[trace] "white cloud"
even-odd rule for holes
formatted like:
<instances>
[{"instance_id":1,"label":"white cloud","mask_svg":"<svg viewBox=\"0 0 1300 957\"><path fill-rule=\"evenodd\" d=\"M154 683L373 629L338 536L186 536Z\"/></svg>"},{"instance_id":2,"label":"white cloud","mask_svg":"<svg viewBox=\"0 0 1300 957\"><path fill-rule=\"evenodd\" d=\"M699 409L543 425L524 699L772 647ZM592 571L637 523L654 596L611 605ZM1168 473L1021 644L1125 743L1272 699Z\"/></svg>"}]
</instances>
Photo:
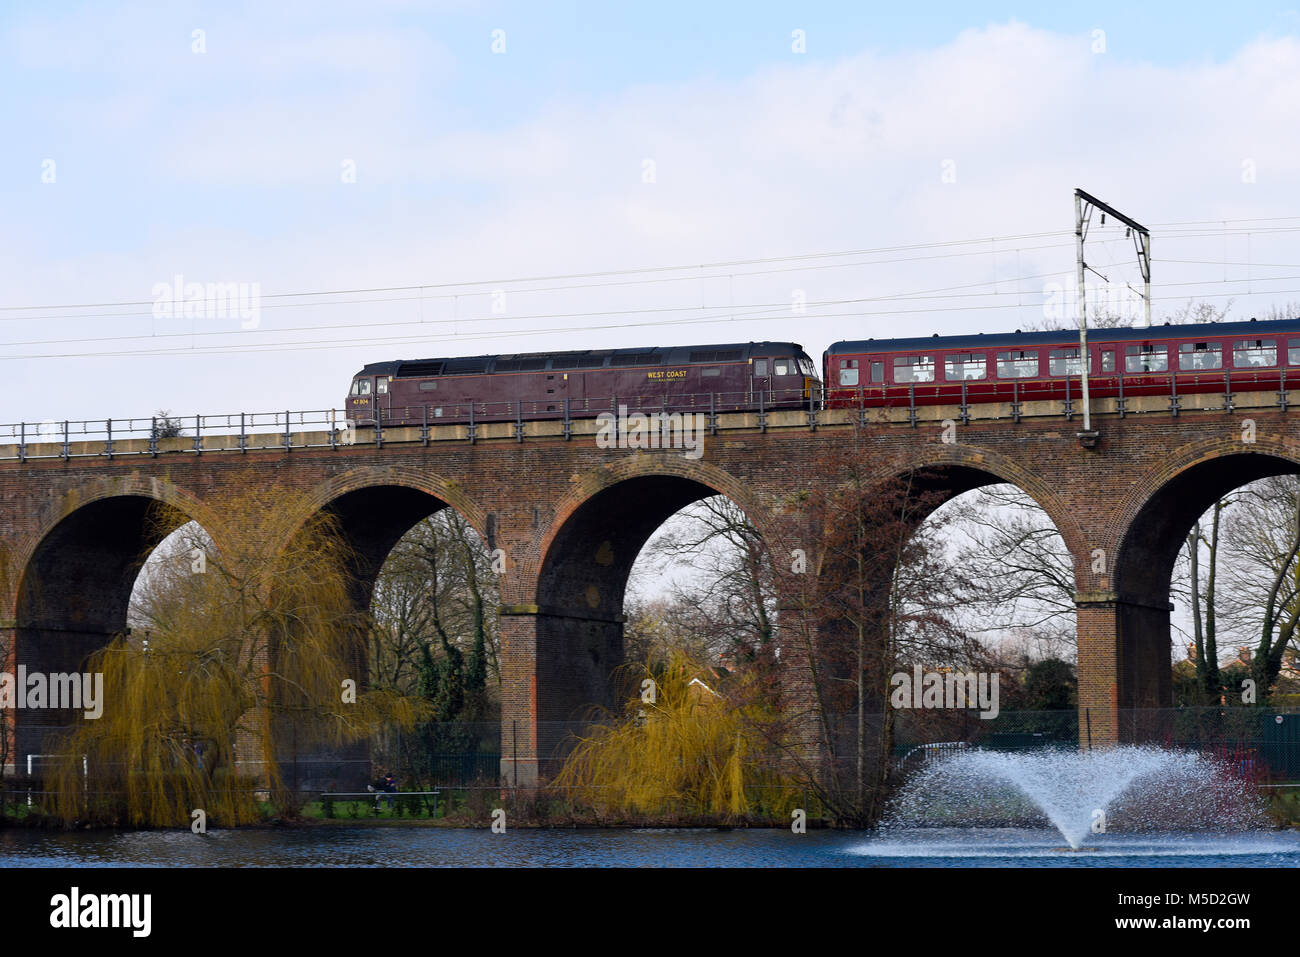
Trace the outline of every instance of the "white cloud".
<instances>
[{"instance_id":1,"label":"white cloud","mask_svg":"<svg viewBox=\"0 0 1300 957\"><path fill-rule=\"evenodd\" d=\"M770 67L738 81L705 80L556 98L516 123L468 112L450 93L457 59L439 39L378 29L355 36L340 27L250 38L204 83L167 65L66 99L69 123L93 118L97 138L76 144L124 166L116 173L127 192L163 191L180 205L141 205L125 214L135 238L129 250L102 230L55 263L11 234L6 251L16 265L4 298L10 302L138 298L177 271L202 279L260 281L264 292L483 279L874 247L1071 228L1071 190L1079 185L1147 222L1293 215L1300 146L1300 45L1291 37L1260 38L1225 62L1160 66L1089 51L1089 39L1010 23L966 32L935 48ZM167 398L143 370L175 365L174 359L62 364L83 386L55 400L73 414L89 405L111 370L142 370L115 383L115 400L127 409L229 407L315 407L338 402L347 376L360 362L423 352L467 353L668 340L797 338L816 354L832 339L962 327L1001 330L1022 324L1025 311L938 312L951 301L926 299L881 316L883 305L841 309L857 315L655 329L610 330L499 340L360 346L352 351L191 360L205 375L165 373ZM511 296L511 314L551 314L663 306L780 303L801 287L810 301L867 297L983 281L1072 271L1068 236L1056 250L1004 247L999 255L642 286ZM263 326L416 318L414 304L269 311ZM1157 282L1221 276L1225 270L1160 263L1161 258L1223 257L1222 239L1197 248L1156 231ZM1300 242L1260 232L1248 250L1255 262L1300 262ZM482 289L455 302L426 302L425 318L488 313ZM20 230L47 237L75 222L31 214ZM515 320L516 330L597 324L597 318ZM358 161L357 185L337 181L343 158ZM1040 302L1042 279L1023 282L1021 302ZM122 57L157 40L155 27L120 50ZM1255 162L1258 182L1242 183L1242 161ZM74 41L63 63L94 56ZM656 162L656 183L642 183L642 161ZM940 182L945 159L954 163L956 183ZM1229 259L1247 255L1245 240L1231 240ZM37 339L54 327L31 325L20 337ZM1117 272L1126 262L1118 245L1107 251ZM23 400L23 415L52 414ZM35 363L20 375L34 383Z\"/></svg>"}]
</instances>

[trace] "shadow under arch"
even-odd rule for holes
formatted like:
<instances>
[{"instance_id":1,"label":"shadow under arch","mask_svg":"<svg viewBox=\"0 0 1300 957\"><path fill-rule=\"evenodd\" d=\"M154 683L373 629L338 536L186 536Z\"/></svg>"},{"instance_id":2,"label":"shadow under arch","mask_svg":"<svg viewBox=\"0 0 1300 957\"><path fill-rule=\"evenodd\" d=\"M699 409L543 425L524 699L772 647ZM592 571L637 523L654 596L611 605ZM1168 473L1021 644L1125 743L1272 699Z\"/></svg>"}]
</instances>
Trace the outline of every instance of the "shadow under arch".
<instances>
[{"instance_id":1,"label":"shadow under arch","mask_svg":"<svg viewBox=\"0 0 1300 957\"><path fill-rule=\"evenodd\" d=\"M1173 707L1170 587L1175 564L1194 522L1225 494L1259 479L1300 473L1300 449L1277 441L1225 452L1220 441L1207 441L1174 451L1159 474L1130 493L1119 512L1122 534L1114 567L1117 706L1120 710Z\"/></svg>"},{"instance_id":2,"label":"shadow under arch","mask_svg":"<svg viewBox=\"0 0 1300 957\"><path fill-rule=\"evenodd\" d=\"M287 534L292 538L316 511L333 518L355 559L352 579L358 611L368 611L375 581L388 555L404 535L418 523L446 508L451 508L471 525L485 544L492 548L488 516L455 483L422 469L387 467L352 470L310 490L295 507Z\"/></svg>"},{"instance_id":3,"label":"shadow under arch","mask_svg":"<svg viewBox=\"0 0 1300 957\"><path fill-rule=\"evenodd\" d=\"M147 558L162 540L185 523L197 522L212 536L218 526L208 509L168 483L153 479L134 481L114 481L66 496L51 510L51 517L22 549L14 596L14 662L29 674L73 674L83 672L88 658L125 631L132 590ZM15 711L15 757L24 771L27 754L46 754L46 737L84 719L82 710L46 708Z\"/></svg>"},{"instance_id":4,"label":"shadow under arch","mask_svg":"<svg viewBox=\"0 0 1300 957\"><path fill-rule=\"evenodd\" d=\"M543 762L542 775L549 778L569 731L579 729L592 708L617 709L620 704L611 676L623 663L624 601L629 574L644 545L665 521L687 505L721 494L735 503L764 537L764 514L755 500L732 475L713 466L638 455L632 462L600 470L599 477L559 502L555 519L541 543L534 605L505 609L507 615L531 617L535 622L535 661L516 663L513 676L517 699L530 700L536 757ZM509 693L503 685L503 702Z\"/></svg>"},{"instance_id":5,"label":"shadow under arch","mask_svg":"<svg viewBox=\"0 0 1300 957\"><path fill-rule=\"evenodd\" d=\"M300 501L294 503L283 535L286 548L317 514L328 518L342 539L348 562L347 577L356 628L349 642L356 655L351 667L360 690L368 686L370 669L367 634L376 582L391 551L417 524L449 508L466 521L486 547L489 540L485 532L492 527L486 516L454 483L422 469L395 467L353 469L309 490ZM302 791L359 790L373 778L369 745L364 741L336 746L316 746L303 754L297 753L293 731L278 727L277 756L282 768L290 768L289 786ZM279 635L277 641L292 641L292 635Z\"/></svg>"}]
</instances>

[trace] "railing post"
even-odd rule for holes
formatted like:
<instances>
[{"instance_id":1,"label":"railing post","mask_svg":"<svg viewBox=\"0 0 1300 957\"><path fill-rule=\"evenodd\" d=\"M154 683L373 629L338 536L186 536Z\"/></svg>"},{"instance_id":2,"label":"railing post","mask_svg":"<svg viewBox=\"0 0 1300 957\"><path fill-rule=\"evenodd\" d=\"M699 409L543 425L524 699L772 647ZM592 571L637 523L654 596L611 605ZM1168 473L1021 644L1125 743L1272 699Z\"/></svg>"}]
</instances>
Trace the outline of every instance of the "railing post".
<instances>
[{"instance_id":1,"label":"railing post","mask_svg":"<svg viewBox=\"0 0 1300 957\"><path fill-rule=\"evenodd\" d=\"M708 420L709 434L714 437L717 433L717 427L716 394L711 392L709 395L710 402Z\"/></svg>"},{"instance_id":2,"label":"railing post","mask_svg":"<svg viewBox=\"0 0 1300 957\"><path fill-rule=\"evenodd\" d=\"M961 421L963 425L969 424L969 412L967 392L967 381L963 378L961 385L961 404L959 409Z\"/></svg>"},{"instance_id":3,"label":"railing post","mask_svg":"<svg viewBox=\"0 0 1300 957\"><path fill-rule=\"evenodd\" d=\"M760 406L759 413L759 421L760 431L765 433L767 425L765 402L765 391L760 388L759 393Z\"/></svg>"},{"instance_id":4,"label":"railing post","mask_svg":"<svg viewBox=\"0 0 1300 957\"><path fill-rule=\"evenodd\" d=\"M106 419L106 437L105 453L107 458L111 460L113 456L112 425L112 419Z\"/></svg>"},{"instance_id":5,"label":"railing post","mask_svg":"<svg viewBox=\"0 0 1300 957\"><path fill-rule=\"evenodd\" d=\"M62 452L62 458L67 462L70 458L69 424L69 420L64 420L64 430Z\"/></svg>"},{"instance_id":6,"label":"railing post","mask_svg":"<svg viewBox=\"0 0 1300 957\"><path fill-rule=\"evenodd\" d=\"M1227 414L1234 411L1230 380L1230 371L1225 369L1225 386L1224 399L1225 403L1224 410Z\"/></svg>"},{"instance_id":7,"label":"railing post","mask_svg":"<svg viewBox=\"0 0 1300 957\"><path fill-rule=\"evenodd\" d=\"M469 419L467 433L467 437L470 444L474 444L476 439L476 431L474 407L472 400L469 405Z\"/></svg>"},{"instance_id":8,"label":"railing post","mask_svg":"<svg viewBox=\"0 0 1300 957\"><path fill-rule=\"evenodd\" d=\"M571 434L570 398L567 395L564 399L564 409L563 436L566 441L570 439Z\"/></svg>"},{"instance_id":9,"label":"railing post","mask_svg":"<svg viewBox=\"0 0 1300 957\"><path fill-rule=\"evenodd\" d=\"M1070 389L1070 379L1068 373L1065 377L1065 387L1064 416L1067 421L1072 421L1073 411L1073 401Z\"/></svg>"},{"instance_id":10,"label":"railing post","mask_svg":"<svg viewBox=\"0 0 1300 957\"><path fill-rule=\"evenodd\" d=\"M283 442L286 453L291 451L291 438L290 411L286 409L285 418L285 422L283 436Z\"/></svg>"},{"instance_id":11,"label":"railing post","mask_svg":"<svg viewBox=\"0 0 1300 957\"><path fill-rule=\"evenodd\" d=\"M1176 375L1171 370L1170 375L1171 394L1170 397L1170 410L1173 417L1179 416L1180 404L1177 389Z\"/></svg>"},{"instance_id":12,"label":"railing post","mask_svg":"<svg viewBox=\"0 0 1300 957\"><path fill-rule=\"evenodd\" d=\"M26 459L26 447L25 422L20 424L20 439L18 447L20 463L25 463Z\"/></svg>"},{"instance_id":13,"label":"railing post","mask_svg":"<svg viewBox=\"0 0 1300 957\"><path fill-rule=\"evenodd\" d=\"M1124 379L1123 377L1124 371L1121 366L1118 376L1118 389L1117 410L1122 420L1126 415L1126 400L1124 390Z\"/></svg>"},{"instance_id":14,"label":"railing post","mask_svg":"<svg viewBox=\"0 0 1300 957\"><path fill-rule=\"evenodd\" d=\"M915 383L909 383L909 423L912 428L917 428L917 409L915 399Z\"/></svg>"},{"instance_id":15,"label":"railing post","mask_svg":"<svg viewBox=\"0 0 1300 957\"><path fill-rule=\"evenodd\" d=\"M1279 407L1281 411L1285 412L1288 406L1286 379L1286 371L1284 367L1280 374Z\"/></svg>"},{"instance_id":16,"label":"railing post","mask_svg":"<svg viewBox=\"0 0 1300 957\"><path fill-rule=\"evenodd\" d=\"M1018 389L1018 379L1013 381L1013 394L1011 407L1012 411L1013 421L1017 423L1021 422L1021 404L1019 400Z\"/></svg>"},{"instance_id":17,"label":"railing post","mask_svg":"<svg viewBox=\"0 0 1300 957\"><path fill-rule=\"evenodd\" d=\"M196 455L202 455L202 432L201 434L202 419L201 415L196 414L195 419L195 427L194 446Z\"/></svg>"},{"instance_id":18,"label":"railing post","mask_svg":"<svg viewBox=\"0 0 1300 957\"><path fill-rule=\"evenodd\" d=\"M375 438L376 448L382 448L383 442L383 430L382 415L383 409L376 398L375 411Z\"/></svg>"},{"instance_id":19,"label":"railing post","mask_svg":"<svg viewBox=\"0 0 1300 957\"><path fill-rule=\"evenodd\" d=\"M522 400L516 399L516 409L515 434L516 441L522 443L523 439Z\"/></svg>"},{"instance_id":20,"label":"railing post","mask_svg":"<svg viewBox=\"0 0 1300 957\"><path fill-rule=\"evenodd\" d=\"M430 435L428 419L428 406L426 402L422 407L421 440L423 446L427 447L430 442Z\"/></svg>"},{"instance_id":21,"label":"railing post","mask_svg":"<svg viewBox=\"0 0 1300 957\"><path fill-rule=\"evenodd\" d=\"M153 458L156 458L158 454L158 436L157 421L156 417L151 417L151 426L149 440L149 450Z\"/></svg>"}]
</instances>

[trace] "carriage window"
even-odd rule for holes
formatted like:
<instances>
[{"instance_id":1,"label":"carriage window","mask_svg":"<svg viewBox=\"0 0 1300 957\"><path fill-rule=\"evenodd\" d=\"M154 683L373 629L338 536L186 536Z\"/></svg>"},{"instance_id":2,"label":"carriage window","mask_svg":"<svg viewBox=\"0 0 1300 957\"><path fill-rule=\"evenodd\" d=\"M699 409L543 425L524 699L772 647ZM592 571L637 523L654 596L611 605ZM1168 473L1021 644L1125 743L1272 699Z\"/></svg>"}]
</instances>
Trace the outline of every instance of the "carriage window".
<instances>
[{"instance_id":1,"label":"carriage window","mask_svg":"<svg viewBox=\"0 0 1300 957\"><path fill-rule=\"evenodd\" d=\"M1029 378L1038 376L1038 366L1039 360L1037 351L1013 351L997 353L997 377L1002 378Z\"/></svg>"},{"instance_id":2,"label":"carriage window","mask_svg":"<svg viewBox=\"0 0 1300 957\"><path fill-rule=\"evenodd\" d=\"M791 361L786 359L778 359L773 361L773 375L782 376L793 374L795 370Z\"/></svg>"},{"instance_id":3,"label":"carriage window","mask_svg":"<svg viewBox=\"0 0 1300 957\"><path fill-rule=\"evenodd\" d=\"M755 359L753 374L756 376L767 376L767 359Z\"/></svg>"},{"instance_id":4,"label":"carriage window","mask_svg":"<svg viewBox=\"0 0 1300 957\"><path fill-rule=\"evenodd\" d=\"M934 360L932 356L923 355L921 356L899 356L894 358L894 382L899 383L928 382L934 381Z\"/></svg>"},{"instance_id":5,"label":"carriage window","mask_svg":"<svg viewBox=\"0 0 1300 957\"><path fill-rule=\"evenodd\" d=\"M359 380L360 389L358 394L363 395L369 395L371 391L371 381L368 379Z\"/></svg>"},{"instance_id":6,"label":"carriage window","mask_svg":"<svg viewBox=\"0 0 1300 957\"><path fill-rule=\"evenodd\" d=\"M839 373L839 384L842 386L848 386L857 385L859 380L858 360L851 359L842 361Z\"/></svg>"},{"instance_id":7,"label":"carriage window","mask_svg":"<svg viewBox=\"0 0 1300 957\"><path fill-rule=\"evenodd\" d=\"M1300 365L1300 339L1289 339L1288 358L1288 363L1292 365Z\"/></svg>"},{"instance_id":8,"label":"carriage window","mask_svg":"<svg viewBox=\"0 0 1300 957\"><path fill-rule=\"evenodd\" d=\"M1101 371L1104 373L1114 373L1116 368L1115 353L1113 350L1103 350L1101 354L1102 358L1101 365ZM1090 373L1092 370L1092 365L1090 360L1089 367Z\"/></svg>"},{"instance_id":9,"label":"carriage window","mask_svg":"<svg viewBox=\"0 0 1300 957\"><path fill-rule=\"evenodd\" d=\"M376 390L377 394L386 394L388 390L388 380L385 378L378 378L376 381Z\"/></svg>"},{"instance_id":10,"label":"carriage window","mask_svg":"<svg viewBox=\"0 0 1300 957\"><path fill-rule=\"evenodd\" d=\"M1222 367L1222 344L1201 342L1202 343L1180 343L1179 348L1179 368L1184 371L1218 369Z\"/></svg>"},{"instance_id":11,"label":"carriage window","mask_svg":"<svg viewBox=\"0 0 1300 957\"><path fill-rule=\"evenodd\" d=\"M704 368L701 373L703 377L716 377L720 376L720 369L715 367L716 368Z\"/></svg>"},{"instance_id":12,"label":"carriage window","mask_svg":"<svg viewBox=\"0 0 1300 957\"><path fill-rule=\"evenodd\" d=\"M1131 373L1147 373L1168 371L1168 352L1167 347L1160 345L1143 344L1126 346L1125 371Z\"/></svg>"},{"instance_id":13,"label":"carriage window","mask_svg":"<svg viewBox=\"0 0 1300 957\"><path fill-rule=\"evenodd\" d=\"M1276 340L1238 340L1234 345L1233 366L1238 367L1265 367L1277 365Z\"/></svg>"},{"instance_id":14,"label":"carriage window","mask_svg":"<svg viewBox=\"0 0 1300 957\"><path fill-rule=\"evenodd\" d=\"M1082 365L1079 358L1080 353L1078 347L1054 349L1049 351L1049 375L1057 376L1081 375Z\"/></svg>"},{"instance_id":15,"label":"carriage window","mask_svg":"<svg viewBox=\"0 0 1300 957\"><path fill-rule=\"evenodd\" d=\"M986 354L960 353L953 353L945 357L945 371L946 377L949 381L962 380L985 379L987 375Z\"/></svg>"},{"instance_id":16,"label":"carriage window","mask_svg":"<svg viewBox=\"0 0 1300 957\"><path fill-rule=\"evenodd\" d=\"M871 383L883 383L884 379L883 373L884 365L883 361L871 361Z\"/></svg>"}]
</instances>

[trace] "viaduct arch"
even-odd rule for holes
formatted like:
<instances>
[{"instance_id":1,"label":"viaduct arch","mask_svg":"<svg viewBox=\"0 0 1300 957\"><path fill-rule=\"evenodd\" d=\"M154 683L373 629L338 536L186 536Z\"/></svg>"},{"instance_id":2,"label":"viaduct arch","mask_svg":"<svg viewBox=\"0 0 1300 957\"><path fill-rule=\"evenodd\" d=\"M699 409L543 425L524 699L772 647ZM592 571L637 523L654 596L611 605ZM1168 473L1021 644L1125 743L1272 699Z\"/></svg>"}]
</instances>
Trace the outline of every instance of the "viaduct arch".
<instances>
[{"instance_id":1,"label":"viaduct arch","mask_svg":"<svg viewBox=\"0 0 1300 957\"><path fill-rule=\"evenodd\" d=\"M1168 568L1196 512L1224 491L1263 476L1300 471L1300 446L1289 409L1300 396L1239 393L1219 408L1206 396L1199 408L1094 408L1100 441L1084 448L1070 408L1046 402L1038 411L999 405L885 410L870 423L853 411L720 414L711 422L700 459L672 449L634 451L599 447L593 422L496 423L473 430L461 425L359 430L355 444L340 442L337 433L276 434L263 443L236 436L40 446L0 446L0 550L9 573L0 585L0 631L13 641L8 665L68 669L122 625L131 566L154 539L149 515L162 502L210 530L238 527L225 512L241 490L253 486L304 500L302 517L319 508L337 516L360 554L358 602L362 604L387 551L416 520L453 506L507 562L501 583L503 773L522 784L545 774L546 724L566 721L584 706L608 703L608 672L621 658L623 588L637 551L662 520L690 501L725 494L742 508L774 549L818 537L799 523L795 502L819 483L840 481L824 464L834 451L859 455L875 478L925 472L947 498L998 480L1018 485L1046 509L1073 555L1077 592L1081 710L1089 709L1093 744L1125 739L1121 710L1169 706ZM779 635L798 626L783 612ZM1243 416L1249 415L1251 442L1244 441Z\"/></svg>"}]
</instances>

